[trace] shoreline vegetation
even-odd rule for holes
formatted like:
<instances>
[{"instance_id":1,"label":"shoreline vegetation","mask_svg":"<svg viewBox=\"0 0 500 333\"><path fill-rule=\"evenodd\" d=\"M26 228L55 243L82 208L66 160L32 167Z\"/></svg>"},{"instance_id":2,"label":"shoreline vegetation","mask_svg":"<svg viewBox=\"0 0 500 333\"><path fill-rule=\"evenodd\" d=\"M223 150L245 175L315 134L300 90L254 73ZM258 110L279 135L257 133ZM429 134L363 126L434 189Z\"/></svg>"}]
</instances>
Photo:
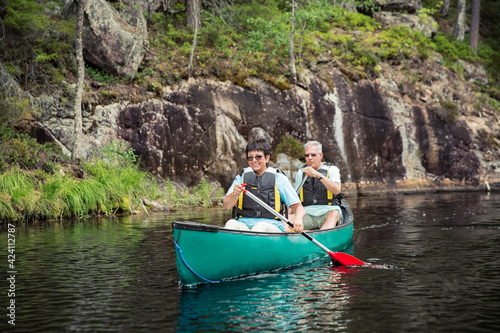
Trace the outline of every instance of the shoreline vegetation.
<instances>
[{"instance_id":1,"label":"shoreline vegetation","mask_svg":"<svg viewBox=\"0 0 500 333\"><path fill-rule=\"evenodd\" d=\"M59 147L51 143L40 144L33 138L25 134L19 134L11 127L0 125L0 223L48 221L75 218L81 219L91 217L144 213L148 211L167 211L181 209L193 209L199 207L217 207L221 202L224 194L222 188L216 188L205 180L191 188L181 186L167 179L161 179L141 170L139 161L131 148L127 149L121 142L115 141L94 152L90 158L78 164L71 163L69 157L63 155Z\"/></svg>"}]
</instances>

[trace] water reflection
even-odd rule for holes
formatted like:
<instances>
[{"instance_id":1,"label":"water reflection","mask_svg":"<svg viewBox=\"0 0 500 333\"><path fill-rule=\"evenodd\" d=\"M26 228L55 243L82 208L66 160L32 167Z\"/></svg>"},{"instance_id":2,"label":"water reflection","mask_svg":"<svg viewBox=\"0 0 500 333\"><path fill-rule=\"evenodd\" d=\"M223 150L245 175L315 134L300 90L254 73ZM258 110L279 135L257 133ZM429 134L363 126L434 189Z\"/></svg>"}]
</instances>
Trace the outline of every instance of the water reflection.
<instances>
[{"instance_id":1,"label":"water reflection","mask_svg":"<svg viewBox=\"0 0 500 333\"><path fill-rule=\"evenodd\" d=\"M226 331L231 330L237 327L237 331L302 331L310 329L323 330L330 330L334 327L342 327L346 325L342 318L343 314L348 310L351 297L355 296L355 291L350 288L350 280L357 278L355 272L360 269L339 269L332 267L327 260L318 260L303 266L270 274L264 274L236 281L220 284L182 289L179 310L179 320L176 327L179 332L190 332L194 326L197 330Z\"/></svg>"}]
</instances>

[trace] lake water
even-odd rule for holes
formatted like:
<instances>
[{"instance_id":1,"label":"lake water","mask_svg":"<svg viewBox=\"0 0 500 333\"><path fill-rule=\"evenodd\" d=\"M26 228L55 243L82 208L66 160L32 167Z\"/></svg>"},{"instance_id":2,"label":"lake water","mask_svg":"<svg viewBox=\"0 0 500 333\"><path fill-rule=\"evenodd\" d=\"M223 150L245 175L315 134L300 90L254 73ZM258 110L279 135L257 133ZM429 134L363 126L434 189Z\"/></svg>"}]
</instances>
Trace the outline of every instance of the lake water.
<instances>
[{"instance_id":1,"label":"lake water","mask_svg":"<svg viewBox=\"0 0 500 333\"><path fill-rule=\"evenodd\" d=\"M24 332L250 332L496 332L500 331L500 194L470 193L445 193L441 194L348 198L355 217L355 230L350 253L374 266L358 268L333 268L328 256L297 267L234 281L185 289L179 285L175 264L174 244L171 239L171 221L186 220L222 225L229 215L223 210L210 210L156 215L71 221L18 225L11 234L4 224L0 236L0 248L2 260L0 276L2 280L0 330ZM8 237L15 238L15 261L8 262ZM15 327L9 324L9 303L15 301ZM15 289L15 296L8 297L10 287Z\"/></svg>"}]
</instances>

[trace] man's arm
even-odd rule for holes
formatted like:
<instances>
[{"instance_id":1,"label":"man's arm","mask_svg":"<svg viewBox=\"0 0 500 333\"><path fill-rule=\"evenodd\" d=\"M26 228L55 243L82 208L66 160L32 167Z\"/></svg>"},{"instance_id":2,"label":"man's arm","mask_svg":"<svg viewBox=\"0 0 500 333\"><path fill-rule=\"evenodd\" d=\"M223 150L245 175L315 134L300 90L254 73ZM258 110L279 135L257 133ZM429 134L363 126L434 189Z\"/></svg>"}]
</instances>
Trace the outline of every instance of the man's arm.
<instances>
[{"instance_id":1,"label":"man's arm","mask_svg":"<svg viewBox=\"0 0 500 333\"><path fill-rule=\"evenodd\" d=\"M331 178L323 177L320 181L328 190L336 195L338 195L341 191L341 184L330 179Z\"/></svg>"}]
</instances>

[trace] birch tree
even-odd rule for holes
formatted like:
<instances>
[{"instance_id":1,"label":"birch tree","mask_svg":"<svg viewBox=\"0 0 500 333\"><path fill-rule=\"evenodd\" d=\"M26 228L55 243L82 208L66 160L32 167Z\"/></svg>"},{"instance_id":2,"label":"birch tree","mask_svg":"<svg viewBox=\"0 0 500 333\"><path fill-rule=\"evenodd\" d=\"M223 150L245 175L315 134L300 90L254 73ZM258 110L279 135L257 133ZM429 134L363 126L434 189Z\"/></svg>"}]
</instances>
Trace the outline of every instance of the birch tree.
<instances>
[{"instance_id":1,"label":"birch tree","mask_svg":"<svg viewBox=\"0 0 500 333\"><path fill-rule=\"evenodd\" d=\"M454 27L453 34L455 39L461 42L463 42L465 34L465 20L466 14L465 10L466 0L458 0L457 3L457 16Z\"/></svg>"},{"instance_id":2,"label":"birch tree","mask_svg":"<svg viewBox=\"0 0 500 333\"><path fill-rule=\"evenodd\" d=\"M83 92L84 74L83 43L82 38L84 15L86 4L86 0L74 0L78 6L76 32L76 51L77 73L76 93L75 100L75 120L73 148L71 157L73 161L80 160L83 156L83 146L82 142L83 138L83 131L82 108L81 108Z\"/></svg>"},{"instance_id":3,"label":"birch tree","mask_svg":"<svg viewBox=\"0 0 500 333\"><path fill-rule=\"evenodd\" d=\"M199 29L201 10L201 5L200 0L188 0L186 6L187 18L187 25L191 26L195 31L198 27Z\"/></svg>"},{"instance_id":4,"label":"birch tree","mask_svg":"<svg viewBox=\"0 0 500 333\"><path fill-rule=\"evenodd\" d=\"M192 27L194 30L194 35L192 43L188 67L188 71L191 71L197 39L198 32L200 25L201 17L201 7L200 0L189 0L187 3L187 25Z\"/></svg>"},{"instance_id":5,"label":"birch tree","mask_svg":"<svg viewBox=\"0 0 500 333\"><path fill-rule=\"evenodd\" d=\"M294 43L296 12L296 8L297 4L295 0L292 0L292 14L290 19L291 21L291 26L289 36L289 68L291 76L291 80L292 84L297 82L297 78L295 62L294 47Z\"/></svg>"},{"instance_id":6,"label":"birch tree","mask_svg":"<svg viewBox=\"0 0 500 333\"><path fill-rule=\"evenodd\" d=\"M448 13L450 4L450 0L444 0L441 8L441 15L444 17L446 17Z\"/></svg>"}]
</instances>

